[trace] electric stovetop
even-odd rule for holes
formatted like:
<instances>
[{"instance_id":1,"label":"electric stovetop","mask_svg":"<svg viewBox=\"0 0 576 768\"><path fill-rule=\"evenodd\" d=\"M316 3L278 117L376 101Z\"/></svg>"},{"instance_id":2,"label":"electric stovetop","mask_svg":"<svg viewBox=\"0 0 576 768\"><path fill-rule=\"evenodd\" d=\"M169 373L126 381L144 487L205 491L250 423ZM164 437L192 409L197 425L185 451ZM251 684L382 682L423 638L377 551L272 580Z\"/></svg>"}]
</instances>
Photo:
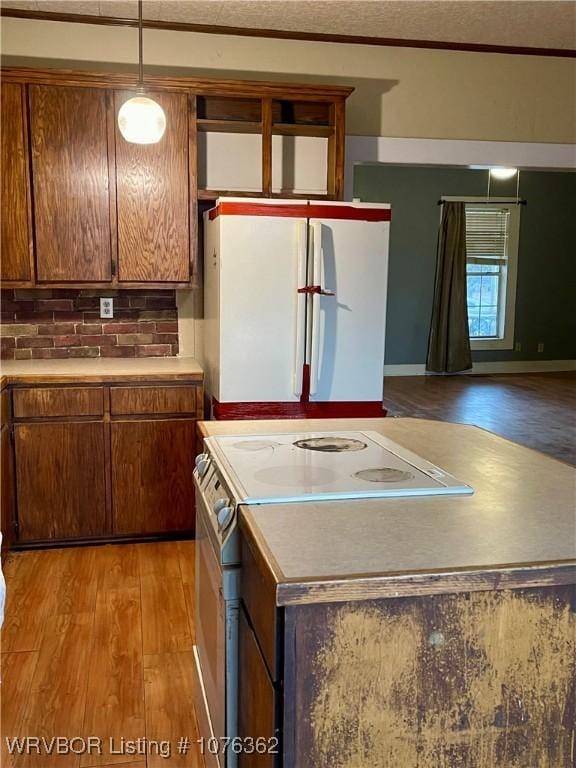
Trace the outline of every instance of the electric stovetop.
<instances>
[{"instance_id":1,"label":"electric stovetop","mask_svg":"<svg viewBox=\"0 0 576 768\"><path fill-rule=\"evenodd\" d=\"M207 438L205 442L213 452L232 485L239 502L253 504L316 501L331 499L352 499L461 494L472 494L473 489L443 470L374 431L344 431L283 434L272 433L252 436L234 435Z\"/></svg>"}]
</instances>

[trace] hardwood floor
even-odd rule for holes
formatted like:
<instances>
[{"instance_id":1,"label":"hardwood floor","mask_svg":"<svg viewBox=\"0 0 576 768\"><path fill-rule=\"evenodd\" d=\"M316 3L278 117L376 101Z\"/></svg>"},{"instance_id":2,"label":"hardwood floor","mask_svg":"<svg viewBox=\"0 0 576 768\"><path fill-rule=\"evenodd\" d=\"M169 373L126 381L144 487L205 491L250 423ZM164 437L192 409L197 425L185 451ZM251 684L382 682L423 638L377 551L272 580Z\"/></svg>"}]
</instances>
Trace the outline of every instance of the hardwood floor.
<instances>
[{"instance_id":1,"label":"hardwood floor","mask_svg":"<svg viewBox=\"0 0 576 768\"><path fill-rule=\"evenodd\" d=\"M391 416L409 416L473 424L572 464L576 464L576 372L555 373L392 377L385 378L384 403Z\"/></svg>"},{"instance_id":2,"label":"hardwood floor","mask_svg":"<svg viewBox=\"0 0 576 768\"><path fill-rule=\"evenodd\" d=\"M195 542L185 541L46 550L10 554L4 566L7 584L6 617L1 639L0 674L1 681L1 768L110 768L119 764L124 768L157 768L177 765L182 768L202 768L204 764L194 741L199 735L192 703L192 677L194 630L192 607ZM102 754L31 754L9 755L5 737L96 737L102 738ZM121 740L170 741L173 755L166 760L161 749L149 747L149 754L122 752ZM190 737L190 748L186 755L176 754L179 737Z\"/></svg>"}]
</instances>

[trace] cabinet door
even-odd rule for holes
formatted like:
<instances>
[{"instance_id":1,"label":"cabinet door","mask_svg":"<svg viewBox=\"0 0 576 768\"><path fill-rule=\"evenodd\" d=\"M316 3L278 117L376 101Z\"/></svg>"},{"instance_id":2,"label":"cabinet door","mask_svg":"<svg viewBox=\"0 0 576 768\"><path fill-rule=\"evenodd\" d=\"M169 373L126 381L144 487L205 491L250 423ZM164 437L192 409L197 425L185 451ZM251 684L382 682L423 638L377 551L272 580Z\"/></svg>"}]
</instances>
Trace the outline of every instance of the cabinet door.
<instances>
[{"instance_id":1,"label":"cabinet door","mask_svg":"<svg viewBox=\"0 0 576 768\"><path fill-rule=\"evenodd\" d=\"M10 441L10 432L8 426L3 426L1 430L0 459L0 530L2 534L2 550L3 552L9 549L14 536L13 525L14 527L14 493L13 462L12 447Z\"/></svg>"},{"instance_id":2,"label":"cabinet door","mask_svg":"<svg viewBox=\"0 0 576 768\"><path fill-rule=\"evenodd\" d=\"M37 275L38 281L54 281L94 282L110 280L112 262L108 160L107 93L102 89L32 85L29 89L30 108L33 186L35 220Z\"/></svg>"},{"instance_id":3,"label":"cabinet door","mask_svg":"<svg viewBox=\"0 0 576 768\"><path fill-rule=\"evenodd\" d=\"M275 690L269 676L255 636L247 620L244 609L241 609L239 623L239 699L238 703L239 735L241 739L253 739L257 749L252 753L247 752L240 755L238 761L240 768L272 768L278 764L280 751L275 724Z\"/></svg>"},{"instance_id":4,"label":"cabinet door","mask_svg":"<svg viewBox=\"0 0 576 768\"><path fill-rule=\"evenodd\" d=\"M69 422L65 423L42 423L20 424L15 426L15 443L19 540L45 540L97 536L106 532L104 424L100 422Z\"/></svg>"},{"instance_id":5,"label":"cabinet door","mask_svg":"<svg viewBox=\"0 0 576 768\"><path fill-rule=\"evenodd\" d=\"M31 232L29 214L29 203L26 124L24 118L24 108L22 86L10 83L2 84L1 95L1 165L2 169L1 192L2 199L1 236L1 265L0 276L2 280L27 281L31 280Z\"/></svg>"},{"instance_id":6,"label":"cabinet door","mask_svg":"<svg viewBox=\"0 0 576 768\"><path fill-rule=\"evenodd\" d=\"M186 94L166 93L154 93L153 97L164 109L166 117L166 131L158 143L145 145L126 142L116 126L116 172L118 231L118 269L120 281L157 282L186 282L190 280L189 235L188 103ZM115 92L115 115L122 104L134 94L129 92Z\"/></svg>"},{"instance_id":7,"label":"cabinet door","mask_svg":"<svg viewBox=\"0 0 576 768\"><path fill-rule=\"evenodd\" d=\"M194 504L193 469L195 454L195 421L181 420L153 420L113 422L111 426L112 432L111 462L112 472L113 530L115 534L146 533L181 530L192 530L194 526Z\"/></svg>"}]
</instances>

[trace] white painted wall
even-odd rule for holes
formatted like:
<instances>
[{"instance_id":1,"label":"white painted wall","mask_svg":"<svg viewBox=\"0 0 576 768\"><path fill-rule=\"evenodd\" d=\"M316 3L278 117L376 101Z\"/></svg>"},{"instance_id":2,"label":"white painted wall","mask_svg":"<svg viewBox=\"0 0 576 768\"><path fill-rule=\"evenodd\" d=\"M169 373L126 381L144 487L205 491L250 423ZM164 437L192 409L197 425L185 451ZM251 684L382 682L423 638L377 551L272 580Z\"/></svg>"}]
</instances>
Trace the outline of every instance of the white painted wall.
<instances>
[{"instance_id":1,"label":"white painted wall","mask_svg":"<svg viewBox=\"0 0 576 768\"><path fill-rule=\"evenodd\" d=\"M145 64L172 72L306 82L322 82L354 85L347 112L347 134L397 137L564 143L576 141L576 63L575 59L293 41L155 30L144 31ZM118 65L135 67L137 59L137 31L133 29L2 18L2 53L13 60L55 66L60 62L76 62L86 69L96 62L104 69L118 69Z\"/></svg>"},{"instance_id":2,"label":"white painted wall","mask_svg":"<svg viewBox=\"0 0 576 768\"><path fill-rule=\"evenodd\" d=\"M354 163L376 162L451 165L512 165L524 168L576 168L576 63L574 59L348 45L226 36L155 30L144 31L146 65L157 72L354 85L355 91L348 102L346 197L351 199ZM13 19L1 19L1 46L4 63L33 66L70 66L111 71L136 67L137 33L134 29ZM179 291L181 354L198 354L199 336L197 318L201 317L201 296L192 291ZM310 153L300 163L296 183L303 188L317 189L321 175L319 153ZM232 159L239 161L243 153L239 152ZM275 186L283 186L276 175Z\"/></svg>"},{"instance_id":3,"label":"white painted wall","mask_svg":"<svg viewBox=\"0 0 576 768\"><path fill-rule=\"evenodd\" d=\"M208 133L199 132L198 137L198 184L201 189L237 191L254 191L256 197L262 188L261 135L251 134L214 132ZM314 195L326 193L328 142L326 138L301 136L295 137L273 135L272 140L272 188L274 192L291 192Z\"/></svg>"}]
</instances>

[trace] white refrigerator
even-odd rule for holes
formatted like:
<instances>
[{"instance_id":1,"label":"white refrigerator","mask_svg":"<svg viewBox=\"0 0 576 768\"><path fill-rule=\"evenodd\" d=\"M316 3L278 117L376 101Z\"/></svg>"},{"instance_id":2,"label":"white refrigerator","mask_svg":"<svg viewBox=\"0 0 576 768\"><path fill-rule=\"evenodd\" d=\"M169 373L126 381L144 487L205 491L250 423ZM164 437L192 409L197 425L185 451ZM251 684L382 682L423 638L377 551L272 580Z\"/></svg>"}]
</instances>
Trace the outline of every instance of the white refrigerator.
<instances>
[{"instance_id":1,"label":"white refrigerator","mask_svg":"<svg viewBox=\"0 0 576 768\"><path fill-rule=\"evenodd\" d=\"M245 198L219 198L214 208L204 213L204 321L203 360L206 376L206 388L215 418L244 418L370 416L385 415L382 406L390 211L389 204L346 203L330 201Z\"/></svg>"}]
</instances>

